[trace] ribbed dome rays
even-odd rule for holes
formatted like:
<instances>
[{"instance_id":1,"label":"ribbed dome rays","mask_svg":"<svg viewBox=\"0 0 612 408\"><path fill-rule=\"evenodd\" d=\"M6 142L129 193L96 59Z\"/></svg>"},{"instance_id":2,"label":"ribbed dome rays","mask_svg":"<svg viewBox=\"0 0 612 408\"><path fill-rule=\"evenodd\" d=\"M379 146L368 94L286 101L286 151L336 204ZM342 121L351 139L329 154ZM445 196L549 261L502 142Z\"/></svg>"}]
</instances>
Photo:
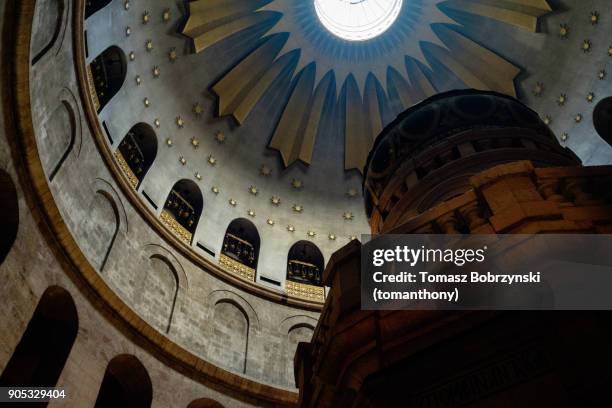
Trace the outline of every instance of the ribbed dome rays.
<instances>
[{"instance_id":1,"label":"ribbed dome rays","mask_svg":"<svg viewBox=\"0 0 612 408\"><path fill-rule=\"evenodd\" d=\"M311 0L197 0L189 3L190 16L182 32L193 39L196 52L202 52L207 48L253 26L267 24L269 28L259 46L234 67L211 88L219 98L218 115L231 115L242 125L276 78L291 71L292 79L289 100L274 131L268 147L278 150L286 167L297 161L310 165L324 108L328 103L336 104L341 113L335 125L344 135L344 168L362 170L372 142L390 115L386 101L393 99L406 108L443 89L436 89L436 79L433 64L441 65L467 87L515 95L514 80L521 69L455 30L456 23L443 12L446 8L465 12L536 31L538 18L552 10L546 0L414 0L406 2L394 26L375 40L352 43L335 38L318 23Z\"/></svg>"}]
</instances>

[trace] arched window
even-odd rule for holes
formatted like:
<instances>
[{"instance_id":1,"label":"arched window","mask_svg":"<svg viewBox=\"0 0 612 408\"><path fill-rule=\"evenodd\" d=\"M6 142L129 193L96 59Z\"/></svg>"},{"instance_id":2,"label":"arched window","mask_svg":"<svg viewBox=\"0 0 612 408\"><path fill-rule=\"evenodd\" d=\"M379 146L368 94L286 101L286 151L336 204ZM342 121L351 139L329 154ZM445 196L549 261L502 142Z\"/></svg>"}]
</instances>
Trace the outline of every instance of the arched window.
<instances>
[{"instance_id":1,"label":"arched window","mask_svg":"<svg viewBox=\"0 0 612 408\"><path fill-rule=\"evenodd\" d=\"M255 281L255 272L257 267L260 244L260 237L256 227L251 221L243 218L239 218L232 221L229 225L226 231L221 252L222 256L220 262L229 267L244 278L248 280Z\"/></svg>"},{"instance_id":2,"label":"arched window","mask_svg":"<svg viewBox=\"0 0 612 408\"><path fill-rule=\"evenodd\" d=\"M170 192L166 201L160 217L163 223L171 229L181 240L190 245L203 209L203 200L201 192L196 183L190 180L184 179L176 183Z\"/></svg>"},{"instance_id":3,"label":"arched window","mask_svg":"<svg viewBox=\"0 0 612 408\"><path fill-rule=\"evenodd\" d=\"M0 378L0 387L54 387L59 378L78 332L78 319L76 307L70 294L63 288L56 286L51 286L44 292L22 337Z\"/></svg>"},{"instance_id":4,"label":"arched window","mask_svg":"<svg viewBox=\"0 0 612 408\"><path fill-rule=\"evenodd\" d=\"M94 59L89 66L88 75L90 75L90 89L93 85L92 94L96 110L99 113L121 88L125 80L127 72L127 64L124 52L118 46L111 46Z\"/></svg>"},{"instance_id":5,"label":"arched window","mask_svg":"<svg viewBox=\"0 0 612 408\"><path fill-rule=\"evenodd\" d=\"M151 406L152 398L152 386L151 381L146 369L136 357L126 354L115 356L107 366L95 405L96 408L114 408L118 407L147 408Z\"/></svg>"},{"instance_id":6,"label":"arched window","mask_svg":"<svg viewBox=\"0 0 612 408\"><path fill-rule=\"evenodd\" d=\"M11 249L16 239L18 230L19 218L19 213L17 193L15 186L9 174L0 169L0 232L0 264L2 263Z\"/></svg>"},{"instance_id":7,"label":"arched window","mask_svg":"<svg viewBox=\"0 0 612 408\"><path fill-rule=\"evenodd\" d=\"M593 113L593 118L594 126L599 135L609 144L612 146L612 97L607 97L599 102L596 106Z\"/></svg>"},{"instance_id":8,"label":"arched window","mask_svg":"<svg viewBox=\"0 0 612 408\"><path fill-rule=\"evenodd\" d=\"M316 245L308 241L299 241L291 247L288 253L286 291L291 296L304 298L311 300L324 301L324 291L322 277L324 266L324 258L321 252Z\"/></svg>"},{"instance_id":9,"label":"arched window","mask_svg":"<svg viewBox=\"0 0 612 408\"><path fill-rule=\"evenodd\" d=\"M188 408L224 408L223 405L216 401L212 399L206 398L201 398L191 402L187 407Z\"/></svg>"},{"instance_id":10,"label":"arched window","mask_svg":"<svg viewBox=\"0 0 612 408\"><path fill-rule=\"evenodd\" d=\"M158 145L157 144L157 138L154 130L150 125L143 123L138 123L130 129L119 145L115 155L123 171L134 188L137 189L156 157Z\"/></svg>"},{"instance_id":11,"label":"arched window","mask_svg":"<svg viewBox=\"0 0 612 408\"><path fill-rule=\"evenodd\" d=\"M86 19L98 11L110 4L112 0L86 0L85 5L85 17Z\"/></svg>"}]
</instances>

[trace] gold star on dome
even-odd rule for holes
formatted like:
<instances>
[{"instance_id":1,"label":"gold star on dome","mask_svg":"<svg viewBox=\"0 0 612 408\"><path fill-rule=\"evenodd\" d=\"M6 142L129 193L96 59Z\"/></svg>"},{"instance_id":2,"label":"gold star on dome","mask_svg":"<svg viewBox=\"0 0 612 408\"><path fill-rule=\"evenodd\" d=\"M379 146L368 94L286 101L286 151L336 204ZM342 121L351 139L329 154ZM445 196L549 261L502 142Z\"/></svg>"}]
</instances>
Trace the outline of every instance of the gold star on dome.
<instances>
[{"instance_id":1,"label":"gold star on dome","mask_svg":"<svg viewBox=\"0 0 612 408\"><path fill-rule=\"evenodd\" d=\"M198 102L194 104L193 109L194 114L199 117L200 116L203 114L203 109L202 105Z\"/></svg>"},{"instance_id":2,"label":"gold star on dome","mask_svg":"<svg viewBox=\"0 0 612 408\"><path fill-rule=\"evenodd\" d=\"M609 45L608 52L608 56L612 57L612 44L610 47Z\"/></svg>"},{"instance_id":3,"label":"gold star on dome","mask_svg":"<svg viewBox=\"0 0 612 408\"><path fill-rule=\"evenodd\" d=\"M559 106L564 106L567 101L567 95L563 93L558 97L557 102Z\"/></svg>"},{"instance_id":4,"label":"gold star on dome","mask_svg":"<svg viewBox=\"0 0 612 408\"><path fill-rule=\"evenodd\" d=\"M279 206L281 202L281 201L280 197L276 196L272 196L270 200L272 205L277 206Z\"/></svg>"},{"instance_id":5,"label":"gold star on dome","mask_svg":"<svg viewBox=\"0 0 612 408\"><path fill-rule=\"evenodd\" d=\"M587 98L586 98L589 103L592 103L593 102L595 98L595 94L593 92L589 92L587 95Z\"/></svg>"},{"instance_id":6,"label":"gold star on dome","mask_svg":"<svg viewBox=\"0 0 612 408\"><path fill-rule=\"evenodd\" d=\"M331 233L328 236L329 240L333 240L332 241L336 240L336 238L337 238L335 234Z\"/></svg>"},{"instance_id":7,"label":"gold star on dome","mask_svg":"<svg viewBox=\"0 0 612 408\"><path fill-rule=\"evenodd\" d=\"M533 89L533 94L538 97L542 95L544 91L544 84L540 82L537 82Z\"/></svg>"},{"instance_id":8,"label":"gold star on dome","mask_svg":"<svg viewBox=\"0 0 612 408\"><path fill-rule=\"evenodd\" d=\"M236 207L237 205L237 201L232 198L229 199L229 203L232 207Z\"/></svg>"},{"instance_id":9,"label":"gold star on dome","mask_svg":"<svg viewBox=\"0 0 612 408\"><path fill-rule=\"evenodd\" d=\"M190 140L190 142L193 148L196 149L198 148L200 143L198 139L194 137L193 136Z\"/></svg>"},{"instance_id":10,"label":"gold star on dome","mask_svg":"<svg viewBox=\"0 0 612 408\"><path fill-rule=\"evenodd\" d=\"M215 166L217 163L217 159L211 154L210 156L209 154L207 161L211 166Z\"/></svg>"},{"instance_id":11,"label":"gold star on dome","mask_svg":"<svg viewBox=\"0 0 612 408\"><path fill-rule=\"evenodd\" d=\"M269 167L264 164L260 167L260 173L261 175L266 177L271 175L272 171Z\"/></svg>"},{"instance_id":12,"label":"gold star on dome","mask_svg":"<svg viewBox=\"0 0 612 408\"><path fill-rule=\"evenodd\" d=\"M567 133L562 133L561 137L561 141L565 142L569 138L569 134Z\"/></svg>"},{"instance_id":13,"label":"gold star on dome","mask_svg":"<svg viewBox=\"0 0 612 408\"><path fill-rule=\"evenodd\" d=\"M183 166L186 165L187 161L183 156L180 156L179 159L179 161Z\"/></svg>"},{"instance_id":14,"label":"gold star on dome","mask_svg":"<svg viewBox=\"0 0 612 408\"><path fill-rule=\"evenodd\" d=\"M250 208L247 212L248 215L252 217L255 217L256 216L255 212L251 209Z\"/></svg>"},{"instance_id":15,"label":"gold star on dome","mask_svg":"<svg viewBox=\"0 0 612 408\"><path fill-rule=\"evenodd\" d=\"M154 66L152 72L154 78L158 78L161 74L161 71L159 67L158 66Z\"/></svg>"},{"instance_id":16,"label":"gold star on dome","mask_svg":"<svg viewBox=\"0 0 612 408\"><path fill-rule=\"evenodd\" d=\"M126 11L129 10L130 6L129 0L125 0L124 4L124 8Z\"/></svg>"},{"instance_id":17,"label":"gold star on dome","mask_svg":"<svg viewBox=\"0 0 612 408\"><path fill-rule=\"evenodd\" d=\"M598 72L598 76L599 80L604 80L606 78L607 74L606 70L604 69L603 69Z\"/></svg>"},{"instance_id":18,"label":"gold star on dome","mask_svg":"<svg viewBox=\"0 0 612 408\"><path fill-rule=\"evenodd\" d=\"M561 24L560 27L559 32L559 36L563 39L567 39L569 35L569 26L566 24Z\"/></svg>"},{"instance_id":19,"label":"gold star on dome","mask_svg":"<svg viewBox=\"0 0 612 408\"><path fill-rule=\"evenodd\" d=\"M170 147L174 144L173 143L172 139L168 138L166 140L166 144L169 148Z\"/></svg>"},{"instance_id":20,"label":"gold star on dome","mask_svg":"<svg viewBox=\"0 0 612 408\"><path fill-rule=\"evenodd\" d=\"M149 99L150 98L144 98L143 102L145 107L148 107L146 108L150 107L151 103Z\"/></svg>"},{"instance_id":21,"label":"gold star on dome","mask_svg":"<svg viewBox=\"0 0 612 408\"><path fill-rule=\"evenodd\" d=\"M129 57L130 61L134 61L135 59L135 55L134 51L132 51L129 53Z\"/></svg>"},{"instance_id":22,"label":"gold star on dome","mask_svg":"<svg viewBox=\"0 0 612 408\"><path fill-rule=\"evenodd\" d=\"M358 194L358 190L354 188L349 188L351 189L347 190L346 194L349 198L353 198L357 197Z\"/></svg>"},{"instance_id":23,"label":"gold star on dome","mask_svg":"<svg viewBox=\"0 0 612 408\"><path fill-rule=\"evenodd\" d=\"M220 191L218 187L217 186L213 186L211 189L211 190L215 195L219 194Z\"/></svg>"},{"instance_id":24,"label":"gold star on dome","mask_svg":"<svg viewBox=\"0 0 612 408\"><path fill-rule=\"evenodd\" d=\"M259 194L258 193L258 189L254 186L252 184L249 188L249 190L250 194L255 195Z\"/></svg>"},{"instance_id":25,"label":"gold star on dome","mask_svg":"<svg viewBox=\"0 0 612 408\"><path fill-rule=\"evenodd\" d=\"M590 21L592 25L597 25L599 21L599 12L597 11L592 11L590 14Z\"/></svg>"},{"instance_id":26,"label":"gold star on dome","mask_svg":"<svg viewBox=\"0 0 612 408\"><path fill-rule=\"evenodd\" d=\"M135 78L136 85L139 86L141 85L142 81L140 76L138 74Z\"/></svg>"},{"instance_id":27,"label":"gold star on dome","mask_svg":"<svg viewBox=\"0 0 612 408\"><path fill-rule=\"evenodd\" d=\"M310 229L307 233L308 237L312 238L316 236L316 232L315 232L311 230Z\"/></svg>"},{"instance_id":28,"label":"gold star on dome","mask_svg":"<svg viewBox=\"0 0 612 408\"><path fill-rule=\"evenodd\" d=\"M178 128L183 128L185 124L185 123L181 116L177 116L175 121Z\"/></svg>"},{"instance_id":29,"label":"gold star on dome","mask_svg":"<svg viewBox=\"0 0 612 408\"><path fill-rule=\"evenodd\" d=\"M576 123L580 123L582 121L583 117L583 115L581 114L577 114L574 119Z\"/></svg>"},{"instance_id":30,"label":"gold star on dome","mask_svg":"<svg viewBox=\"0 0 612 408\"><path fill-rule=\"evenodd\" d=\"M160 121L157 117L154 121L154 124L156 128L159 128L161 125Z\"/></svg>"},{"instance_id":31,"label":"gold star on dome","mask_svg":"<svg viewBox=\"0 0 612 408\"><path fill-rule=\"evenodd\" d=\"M353 235L349 237L350 241L356 240L358 239L357 236Z\"/></svg>"},{"instance_id":32,"label":"gold star on dome","mask_svg":"<svg viewBox=\"0 0 612 408\"><path fill-rule=\"evenodd\" d=\"M128 38L131 34L131 29L128 25L128 27L126 27L125 33L127 37L128 35Z\"/></svg>"},{"instance_id":33,"label":"gold star on dome","mask_svg":"<svg viewBox=\"0 0 612 408\"><path fill-rule=\"evenodd\" d=\"M303 188L303 182L301 180L297 179L293 179L291 183L291 186L295 189L299 189Z\"/></svg>"},{"instance_id":34,"label":"gold star on dome","mask_svg":"<svg viewBox=\"0 0 612 408\"><path fill-rule=\"evenodd\" d=\"M195 178L199 180L203 179L202 178L201 174L198 172L195 173Z\"/></svg>"},{"instance_id":35,"label":"gold star on dome","mask_svg":"<svg viewBox=\"0 0 612 408\"><path fill-rule=\"evenodd\" d=\"M592 43L591 40L587 39L585 39L582 44L582 49L584 53L586 53L590 52L592 47Z\"/></svg>"},{"instance_id":36,"label":"gold star on dome","mask_svg":"<svg viewBox=\"0 0 612 408\"><path fill-rule=\"evenodd\" d=\"M291 232L295 232L295 227L292 225L288 225L287 228L288 231Z\"/></svg>"},{"instance_id":37,"label":"gold star on dome","mask_svg":"<svg viewBox=\"0 0 612 408\"><path fill-rule=\"evenodd\" d=\"M226 137L224 133L220 131L217 131L215 134L215 140L220 144L224 143L226 139Z\"/></svg>"},{"instance_id":38,"label":"gold star on dome","mask_svg":"<svg viewBox=\"0 0 612 408\"><path fill-rule=\"evenodd\" d=\"M177 55L176 48L171 48L169 52L168 53L168 57L170 62L172 62L176 61L177 57Z\"/></svg>"},{"instance_id":39,"label":"gold star on dome","mask_svg":"<svg viewBox=\"0 0 612 408\"><path fill-rule=\"evenodd\" d=\"M170 20L171 16L171 12L169 8L166 8L163 12L162 16L162 20L163 22L167 22Z\"/></svg>"},{"instance_id":40,"label":"gold star on dome","mask_svg":"<svg viewBox=\"0 0 612 408\"><path fill-rule=\"evenodd\" d=\"M292 207L294 212L298 213L302 213L303 211L303 207L301 205L295 204L294 203L293 207Z\"/></svg>"},{"instance_id":41,"label":"gold star on dome","mask_svg":"<svg viewBox=\"0 0 612 408\"><path fill-rule=\"evenodd\" d=\"M153 50L153 43L150 39L146 41L145 46L147 52L149 52Z\"/></svg>"},{"instance_id":42,"label":"gold star on dome","mask_svg":"<svg viewBox=\"0 0 612 408\"><path fill-rule=\"evenodd\" d=\"M147 24L149 23L150 19L150 15L149 11L145 11L142 16L142 23L146 25Z\"/></svg>"},{"instance_id":43,"label":"gold star on dome","mask_svg":"<svg viewBox=\"0 0 612 408\"><path fill-rule=\"evenodd\" d=\"M351 220L354 218L354 214L353 216L352 212L345 212L343 215L344 220L350 221Z\"/></svg>"},{"instance_id":44,"label":"gold star on dome","mask_svg":"<svg viewBox=\"0 0 612 408\"><path fill-rule=\"evenodd\" d=\"M546 125L549 126L551 125L552 121L552 117L550 115L546 115L543 120Z\"/></svg>"},{"instance_id":45,"label":"gold star on dome","mask_svg":"<svg viewBox=\"0 0 612 408\"><path fill-rule=\"evenodd\" d=\"M268 225L273 226L275 223L276 222L272 219L268 218L266 222L267 222Z\"/></svg>"}]
</instances>

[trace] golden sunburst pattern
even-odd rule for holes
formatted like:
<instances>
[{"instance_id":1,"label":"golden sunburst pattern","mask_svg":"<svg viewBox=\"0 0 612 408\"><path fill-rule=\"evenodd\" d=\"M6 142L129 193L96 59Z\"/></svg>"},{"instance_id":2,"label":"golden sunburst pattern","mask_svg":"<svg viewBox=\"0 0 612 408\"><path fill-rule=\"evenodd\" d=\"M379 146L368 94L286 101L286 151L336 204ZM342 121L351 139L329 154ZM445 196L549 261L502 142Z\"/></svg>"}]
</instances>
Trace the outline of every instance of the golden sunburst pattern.
<instances>
[{"instance_id":1,"label":"golden sunburst pattern","mask_svg":"<svg viewBox=\"0 0 612 408\"><path fill-rule=\"evenodd\" d=\"M291 73L293 79L289 99L270 139L269 147L279 152L286 167L297 161L310 165L325 106L335 107L341 118L336 123L344 134L344 168L362 170L373 141L392 114L386 102L392 95L405 109L443 89L436 89L434 65L442 66L467 87L516 95L514 79L521 72L519 68L499 55L460 33L459 25L445 13L451 10L468 13L510 24L535 32L540 17L552 10L546 0L416 0L405 2L395 25L379 38L357 45L334 37L319 26L311 0L197 0L189 3L189 17L182 32L193 40L195 51L199 53L237 33L256 27L263 28L259 45L215 83L212 89L218 97L218 116L231 116L240 124L244 123L258 102L279 76Z\"/></svg>"}]
</instances>

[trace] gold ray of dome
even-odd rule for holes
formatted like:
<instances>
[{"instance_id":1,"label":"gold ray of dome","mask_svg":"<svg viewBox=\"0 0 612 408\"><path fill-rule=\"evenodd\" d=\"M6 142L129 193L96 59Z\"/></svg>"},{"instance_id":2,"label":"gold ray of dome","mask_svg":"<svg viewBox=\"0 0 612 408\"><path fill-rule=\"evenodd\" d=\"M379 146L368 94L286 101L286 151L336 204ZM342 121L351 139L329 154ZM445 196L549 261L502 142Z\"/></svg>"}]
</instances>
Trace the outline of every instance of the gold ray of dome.
<instances>
[{"instance_id":1,"label":"gold ray of dome","mask_svg":"<svg viewBox=\"0 0 612 408\"><path fill-rule=\"evenodd\" d=\"M446 4L453 9L494 19L510 24L518 26L536 32L538 19L553 10L546 0L449 0Z\"/></svg>"},{"instance_id":2,"label":"gold ray of dome","mask_svg":"<svg viewBox=\"0 0 612 408\"><path fill-rule=\"evenodd\" d=\"M450 9L477 15L536 32L538 18L553 10L546 0L434 0L422 4L421 16L411 29L408 39L388 48L380 55L354 63L349 63L328 53L322 53L315 42L306 38L298 21L293 0L197 0L189 3L189 17L182 33L193 39L195 51L199 53L237 33L256 26L269 25L260 45L217 82L212 89L218 97L218 116L231 115L242 125L276 79L285 74L291 75L293 83L289 100L273 133L269 146L279 152L286 167L297 161L311 165L318 131L326 103L337 103L345 118L339 126L344 134L344 169L361 171L374 139L383 127L384 106L381 102L393 92L405 109L438 92L432 81L432 63L441 64L468 87L516 95L514 81L521 69L452 28L459 25L438 7L443 4Z\"/></svg>"}]
</instances>

